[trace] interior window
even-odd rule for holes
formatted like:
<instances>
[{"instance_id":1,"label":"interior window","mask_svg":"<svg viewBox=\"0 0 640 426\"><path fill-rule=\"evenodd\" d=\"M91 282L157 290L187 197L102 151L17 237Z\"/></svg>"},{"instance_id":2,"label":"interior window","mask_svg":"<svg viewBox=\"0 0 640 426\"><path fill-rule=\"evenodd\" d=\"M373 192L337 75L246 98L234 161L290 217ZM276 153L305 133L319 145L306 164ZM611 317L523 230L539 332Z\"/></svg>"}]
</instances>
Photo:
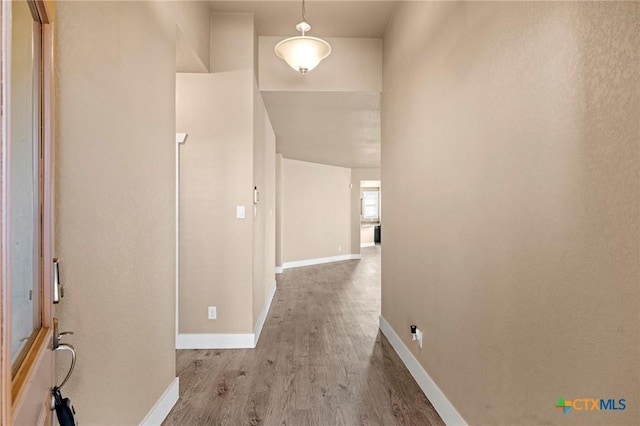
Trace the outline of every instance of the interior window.
<instances>
[{"instance_id":1,"label":"interior window","mask_svg":"<svg viewBox=\"0 0 640 426\"><path fill-rule=\"evenodd\" d=\"M379 217L379 190L363 190L362 193L362 216L363 220L370 221L377 221Z\"/></svg>"}]
</instances>

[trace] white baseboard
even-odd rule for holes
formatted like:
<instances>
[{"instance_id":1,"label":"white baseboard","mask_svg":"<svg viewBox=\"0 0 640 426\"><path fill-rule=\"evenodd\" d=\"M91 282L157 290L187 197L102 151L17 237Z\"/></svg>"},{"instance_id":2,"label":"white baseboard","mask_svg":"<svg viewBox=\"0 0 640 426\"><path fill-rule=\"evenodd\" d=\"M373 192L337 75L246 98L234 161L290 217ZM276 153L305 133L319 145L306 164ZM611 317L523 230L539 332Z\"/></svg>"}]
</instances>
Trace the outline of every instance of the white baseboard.
<instances>
[{"instance_id":1,"label":"white baseboard","mask_svg":"<svg viewBox=\"0 0 640 426\"><path fill-rule=\"evenodd\" d=\"M275 280L271 289L270 289L266 299L265 304L257 321L254 331L254 347L257 346L258 341L263 327L271 305L273 299L275 295L277 286L277 282Z\"/></svg>"},{"instance_id":2,"label":"white baseboard","mask_svg":"<svg viewBox=\"0 0 640 426\"><path fill-rule=\"evenodd\" d=\"M244 349L255 348L256 346L274 296L276 291L276 282L274 281L273 285L268 294L263 308L254 328L254 333L236 334L215 333L211 334L185 334L187 333L178 334L176 341L176 349Z\"/></svg>"},{"instance_id":3,"label":"white baseboard","mask_svg":"<svg viewBox=\"0 0 640 426\"><path fill-rule=\"evenodd\" d=\"M453 406L427 372L413 355L393 329L384 318L380 315L380 329L389 341L425 395L432 404L446 425L451 426L467 426L466 422Z\"/></svg>"},{"instance_id":4,"label":"white baseboard","mask_svg":"<svg viewBox=\"0 0 640 426\"><path fill-rule=\"evenodd\" d=\"M276 266L275 268L275 272L276 274L280 274L283 273L283 269L285 269L281 266Z\"/></svg>"},{"instance_id":5,"label":"white baseboard","mask_svg":"<svg viewBox=\"0 0 640 426\"><path fill-rule=\"evenodd\" d=\"M236 334L227 334L223 333L209 334L188 334L182 333L177 336L177 340L176 349L246 349L255 347L255 338L254 333Z\"/></svg>"},{"instance_id":6,"label":"white baseboard","mask_svg":"<svg viewBox=\"0 0 640 426\"><path fill-rule=\"evenodd\" d=\"M371 242L369 243L361 243L361 248L367 247L371 247L375 246L375 242Z\"/></svg>"},{"instance_id":7,"label":"white baseboard","mask_svg":"<svg viewBox=\"0 0 640 426\"><path fill-rule=\"evenodd\" d=\"M160 426L167 416L179 398L179 378L176 376L169 386L145 417L140 424L140 426Z\"/></svg>"},{"instance_id":8,"label":"white baseboard","mask_svg":"<svg viewBox=\"0 0 640 426\"><path fill-rule=\"evenodd\" d=\"M356 260L362 258L360 254L348 254L346 255L336 256L303 260L288 262L284 262L282 266L283 269L287 269L299 267L316 265L321 264L349 260Z\"/></svg>"}]
</instances>

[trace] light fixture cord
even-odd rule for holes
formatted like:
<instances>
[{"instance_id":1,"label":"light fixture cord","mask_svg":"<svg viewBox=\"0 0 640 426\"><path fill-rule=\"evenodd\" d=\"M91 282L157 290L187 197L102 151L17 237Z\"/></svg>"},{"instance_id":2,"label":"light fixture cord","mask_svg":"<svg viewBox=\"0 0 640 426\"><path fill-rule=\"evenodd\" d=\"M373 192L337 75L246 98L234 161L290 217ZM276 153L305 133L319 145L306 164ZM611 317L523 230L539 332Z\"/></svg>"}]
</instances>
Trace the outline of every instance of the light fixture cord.
<instances>
[{"instance_id":1,"label":"light fixture cord","mask_svg":"<svg viewBox=\"0 0 640 426\"><path fill-rule=\"evenodd\" d=\"M305 0L302 0L302 20L306 22L305 15Z\"/></svg>"}]
</instances>

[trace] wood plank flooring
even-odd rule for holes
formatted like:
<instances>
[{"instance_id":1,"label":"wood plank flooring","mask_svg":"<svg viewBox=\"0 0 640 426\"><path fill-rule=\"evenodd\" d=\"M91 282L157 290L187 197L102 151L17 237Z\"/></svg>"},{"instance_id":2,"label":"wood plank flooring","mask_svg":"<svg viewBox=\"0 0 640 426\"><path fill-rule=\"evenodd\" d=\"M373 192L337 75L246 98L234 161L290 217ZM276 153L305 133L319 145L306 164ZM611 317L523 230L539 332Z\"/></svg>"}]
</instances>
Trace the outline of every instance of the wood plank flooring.
<instances>
[{"instance_id":1,"label":"wood plank flooring","mask_svg":"<svg viewBox=\"0 0 640 426\"><path fill-rule=\"evenodd\" d=\"M256 349L238 350L177 350L177 371L180 378L180 399L162 425L291 425L296 426L409 425L444 425L442 421L378 328L380 309L380 247L363 248L363 259L287 270L278 276L278 288Z\"/></svg>"}]
</instances>

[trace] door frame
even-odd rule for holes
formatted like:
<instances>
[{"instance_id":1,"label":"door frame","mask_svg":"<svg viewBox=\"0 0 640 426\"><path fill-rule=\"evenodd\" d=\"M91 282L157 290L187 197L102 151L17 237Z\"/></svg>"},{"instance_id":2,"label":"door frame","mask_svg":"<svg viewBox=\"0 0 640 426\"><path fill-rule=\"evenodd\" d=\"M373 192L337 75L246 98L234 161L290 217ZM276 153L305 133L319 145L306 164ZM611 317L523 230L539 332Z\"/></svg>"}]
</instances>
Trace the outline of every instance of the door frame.
<instances>
[{"instance_id":1,"label":"door frame","mask_svg":"<svg viewBox=\"0 0 640 426\"><path fill-rule=\"evenodd\" d=\"M27 0L34 14L38 14L41 25L42 63L41 96L41 137L42 203L41 240L42 248L41 269L42 294L41 301L42 325L19 368L12 379L10 340L11 326L11 293L8 267L9 251L9 234L8 207L10 202L9 189L8 153L11 134L10 121L11 20L11 2L3 1L0 6L0 213L0 412L0 426L14 424L17 419L35 419L50 425L51 417L50 403L51 399L50 391L54 378L52 342L53 324L53 279L52 260L54 256L54 143L54 109L53 34L50 19L50 6L42 0Z\"/></svg>"}]
</instances>

